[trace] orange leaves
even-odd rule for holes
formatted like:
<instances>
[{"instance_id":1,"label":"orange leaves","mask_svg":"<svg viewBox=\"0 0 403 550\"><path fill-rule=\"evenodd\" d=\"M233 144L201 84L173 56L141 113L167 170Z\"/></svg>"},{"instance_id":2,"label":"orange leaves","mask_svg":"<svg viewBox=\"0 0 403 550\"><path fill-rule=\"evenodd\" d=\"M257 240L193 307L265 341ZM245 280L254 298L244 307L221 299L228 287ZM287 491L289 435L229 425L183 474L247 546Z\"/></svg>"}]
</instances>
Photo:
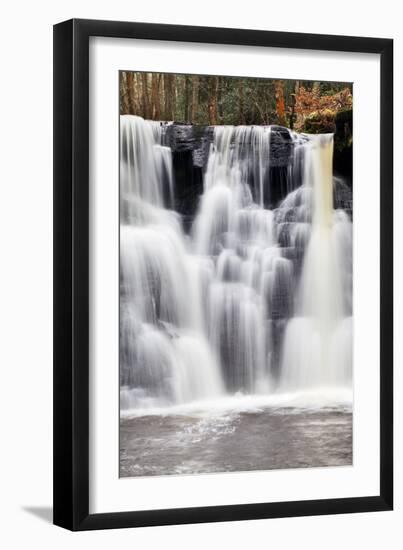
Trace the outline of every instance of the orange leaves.
<instances>
[{"instance_id":1,"label":"orange leaves","mask_svg":"<svg viewBox=\"0 0 403 550\"><path fill-rule=\"evenodd\" d=\"M286 125L285 116L285 111L284 88L284 80L276 80L274 83L275 93L276 107L276 111L278 119L279 125Z\"/></svg>"},{"instance_id":2,"label":"orange leaves","mask_svg":"<svg viewBox=\"0 0 403 550\"><path fill-rule=\"evenodd\" d=\"M298 131L303 129L306 118L314 119L328 123L333 120L337 112L342 109L348 108L352 106L352 95L349 89L346 88L332 95L321 95L320 86L314 86L312 90L308 90L301 86L298 91L295 97L295 104L296 122L295 127Z\"/></svg>"}]
</instances>

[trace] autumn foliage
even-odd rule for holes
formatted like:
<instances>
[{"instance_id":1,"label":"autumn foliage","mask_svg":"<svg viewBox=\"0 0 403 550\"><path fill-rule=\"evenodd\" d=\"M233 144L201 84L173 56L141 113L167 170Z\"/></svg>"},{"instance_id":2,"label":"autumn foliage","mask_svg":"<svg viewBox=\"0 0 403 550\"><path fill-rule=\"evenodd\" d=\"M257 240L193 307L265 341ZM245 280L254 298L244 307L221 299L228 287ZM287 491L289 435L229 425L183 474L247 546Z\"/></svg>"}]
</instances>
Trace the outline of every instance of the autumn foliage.
<instances>
[{"instance_id":1,"label":"autumn foliage","mask_svg":"<svg viewBox=\"0 0 403 550\"><path fill-rule=\"evenodd\" d=\"M321 95L319 87L313 87L310 91L301 85L295 95L295 107L294 105L295 119L294 128L298 131L302 131L306 130L315 131L315 126L320 130L334 131L334 124L335 116L339 111L352 108L352 95L350 90L346 88L332 95Z\"/></svg>"},{"instance_id":2,"label":"autumn foliage","mask_svg":"<svg viewBox=\"0 0 403 550\"><path fill-rule=\"evenodd\" d=\"M153 73L122 71L120 75L120 110L122 114L136 114L147 119L158 120L169 120L178 122L207 125L227 124L234 125L272 124L284 126L297 131L312 133L335 131L336 115L342 110L352 110L352 86L347 83L254 78L200 75L189 75L166 73Z\"/></svg>"},{"instance_id":3,"label":"autumn foliage","mask_svg":"<svg viewBox=\"0 0 403 550\"><path fill-rule=\"evenodd\" d=\"M278 123L284 126L286 125L285 110L284 87L284 82L281 80L276 80L274 83L275 95L276 107L276 111L278 119Z\"/></svg>"}]
</instances>

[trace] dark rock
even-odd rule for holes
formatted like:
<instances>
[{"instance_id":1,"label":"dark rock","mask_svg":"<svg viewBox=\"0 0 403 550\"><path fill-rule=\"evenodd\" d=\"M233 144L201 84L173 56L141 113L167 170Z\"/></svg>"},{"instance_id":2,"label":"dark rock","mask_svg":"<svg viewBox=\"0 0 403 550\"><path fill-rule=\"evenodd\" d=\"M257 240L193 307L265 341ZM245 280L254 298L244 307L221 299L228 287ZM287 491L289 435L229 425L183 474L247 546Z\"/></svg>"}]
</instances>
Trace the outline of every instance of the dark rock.
<instances>
[{"instance_id":1,"label":"dark rock","mask_svg":"<svg viewBox=\"0 0 403 550\"><path fill-rule=\"evenodd\" d=\"M336 129L335 120L335 112L329 109L326 109L322 111L316 111L307 116L304 122L304 132L311 134L330 133L334 133Z\"/></svg>"},{"instance_id":2,"label":"dark rock","mask_svg":"<svg viewBox=\"0 0 403 550\"><path fill-rule=\"evenodd\" d=\"M186 150L173 152L173 166L175 182L175 210L182 215L183 225L186 232L189 231L198 206L199 198L203 191L203 172L201 167L196 165L193 161L193 152L190 148Z\"/></svg>"},{"instance_id":3,"label":"dark rock","mask_svg":"<svg viewBox=\"0 0 403 550\"><path fill-rule=\"evenodd\" d=\"M203 188L203 175L206 168L210 149L214 136L214 127L179 123L174 123L167 126L164 143L172 149L175 184L175 208L183 217L185 230L189 229L196 211ZM293 185L302 183L303 165L303 158L294 159L294 142L288 129L280 126L272 126L270 138L270 158L269 169L265 172L263 202L266 207L275 208L287 195ZM350 109L339 113L334 120L335 138L334 163L334 173L343 177L351 189L352 157L352 114ZM259 185L254 171L251 164L248 183L254 196L254 200L258 202ZM250 155L250 144L245 144L245 155ZM344 193L344 198L340 199L343 204L349 201ZM314 123L316 119L312 115L309 122ZM256 166L251 157L250 162Z\"/></svg>"},{"instance_id":4,"label":"dark rock","mask_svg":"<svg viewBox=\"0 0 403 550\"><path fill-rule=\"evenodd\" d=\"M352 137L353 133L353 118L352 109L348 108L340 110L336 115L335 120L334 153L334 160L333 164L335 174L343 177L346 181L350 188L352 188L353 155L353 141Z\"/></svg>"},{"instance_id":5,"label":"dark rock","mask_svg":"<svg viewBox=\"0 0 403 550\"><path fill-rule=\"evenodd\" d=\"M353 209L352 205L353 199L351 187L346 183L343 179L335 177L333 185L333 189L334 209L344 209L352 218L352 213Z\"/></svg>"}]
</instances>

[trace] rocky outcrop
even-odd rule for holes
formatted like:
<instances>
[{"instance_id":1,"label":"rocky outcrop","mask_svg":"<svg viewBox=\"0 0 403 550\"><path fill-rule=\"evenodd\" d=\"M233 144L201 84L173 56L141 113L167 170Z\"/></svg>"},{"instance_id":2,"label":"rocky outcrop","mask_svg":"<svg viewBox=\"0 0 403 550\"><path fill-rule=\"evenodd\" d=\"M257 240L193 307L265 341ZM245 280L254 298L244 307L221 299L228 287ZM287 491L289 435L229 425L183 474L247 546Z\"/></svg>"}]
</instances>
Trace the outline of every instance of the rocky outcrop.
<instances>
[{"instance_id":1,"label":"rocky outcrop","mask_svg":"<svg viewBox=\"0 0 403 550\"><path fill-rule=\"evenodd\" d=\"M210 126L199 126L179 123L175 123L167 126L165 137L165 144L170 147L174 155L178 153L183 153L191 151L193 162L196 167L205 168L207 162L210 145L213 141L214 131L214 127ZM293 143L290 135L288 129L280 126L272 126L271 130L270 145L270 164L274 167L284 167L288 165L293 149ZM246 146L251 144L245 144Z\"/></svg>"},{"instance_id":2,"label":"rocky outcrop","mask_svg":"<svg viewBox=\"0 0 403 550\"><path fill-rule=\"evenodd\" d=\"M352 188L353 155L353 115L351 107L338 111L335 117L334 155L334 169L335 173L341 175L346 181L350 188Z\"/></svg>"},{"instance_id":3,"label":"rocky outcrop","mask_svg":"<svg viewBox=\"0 0 403 550\"><path fill-rule=\"evenodd\" d=\"M203 190L203 175L207 165L209 152L214 136L214 126L200 126L175 122L166 126L164 144L170 147L172 152L175 181L175 208L182 216L185 229L189 229L196 211L199 197ZM264 206L274 208L290 191L289 178L293 178L294 184L302 175L302 166L290 169L295 145L288 129L280 126L272 126L270 137L270 158L269 169L266 175L267 181L270 181L270 189L265 185ZM334 168L335 173L347 179L347 184L351 189L351 182L349 178L352 168L352 120L351 111L340 111L330 127L324 127L322 123L313 118L308 120L312 127L313 133L321 133L325 131L335 131ZM245 151L250 151L251 144L245 143Z\"/></svg>"}]
</instances>

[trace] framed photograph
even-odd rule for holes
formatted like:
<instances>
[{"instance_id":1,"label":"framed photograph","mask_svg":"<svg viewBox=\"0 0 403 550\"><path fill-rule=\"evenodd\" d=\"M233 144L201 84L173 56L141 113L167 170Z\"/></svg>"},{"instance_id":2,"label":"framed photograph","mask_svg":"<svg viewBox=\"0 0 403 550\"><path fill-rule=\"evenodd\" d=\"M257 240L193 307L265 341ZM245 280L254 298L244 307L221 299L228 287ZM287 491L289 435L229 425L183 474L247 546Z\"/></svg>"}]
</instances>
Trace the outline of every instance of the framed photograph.
<instances>
[{"instance_id":1,"label":"framed photograph","mask_svg":"<svg viewBox=\"0 0 403 550\"><path fill-rule=\"evenodd\" d=\"M393 507L393 124L393 42L389 39L318 35L71 19L54 27L54 523L68 529L81 530L389 510Z\"/></svg>"}]
</instances>

